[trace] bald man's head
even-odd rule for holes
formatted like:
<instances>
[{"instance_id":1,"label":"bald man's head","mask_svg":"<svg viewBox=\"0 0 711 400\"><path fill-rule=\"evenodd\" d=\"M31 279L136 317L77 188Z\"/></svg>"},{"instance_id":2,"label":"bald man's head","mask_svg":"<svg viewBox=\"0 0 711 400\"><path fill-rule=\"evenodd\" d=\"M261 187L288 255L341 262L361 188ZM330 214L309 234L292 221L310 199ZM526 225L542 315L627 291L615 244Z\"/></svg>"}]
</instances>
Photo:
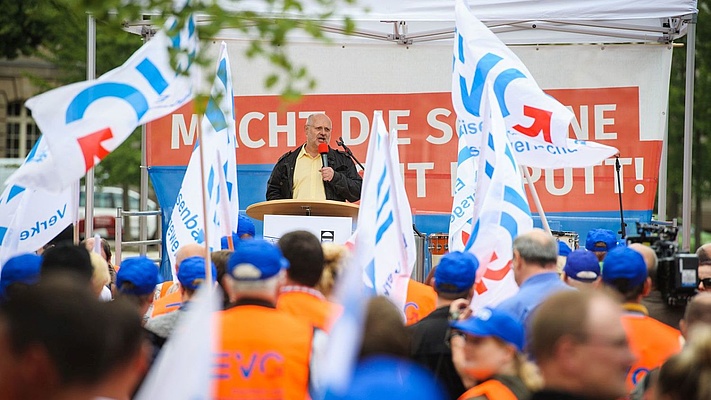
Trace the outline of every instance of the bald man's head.
<instances>
[{"instance_id":1,"label":"bald man's head","mask_svg":"<svg viewBox=\"0 0 711 400\"><path fill-rule=\"evenodd\" d=\"M697 249L696 253L699 259L699 264L702 265L707 264L711 264L711 243L708 243L703 245Z\"/></svg>"},{"instance_id":2,"label":"bald man's head","mask_svg":"<svg viewBox=\"0 0 711 400\"><path fill-rule=\"evenodd\" d=\"M657 274L658 258L655 251L651 247L644 245L640 243L634 243L627 246L642 255L646 265L648 276L652 281L652 287L655 288L657 287Z\"/></svg>"},{"instance_id":3,"label":"bald man's head","mask_svg":"<svg viewBox=\"0 0 711 400\"><path fill-rule=\"evenodd\" d=\"M206 257L207 252L207 248L205 246L194 243L190 243L180 247L177 251L175 258L176 268L179 267L182 261L188 258L197 256L198 257Z\"/></svg>"},{"instance_id":4,"label":"bald man's head","mask_svg":"<svg viewBox=\"0 0 711 400\"><path fill-rule=\"evenodd\" d=\"M684 337L688 340L688 334L695 326L702 325L711 325L711 292L701 292L692 298L690 302L687 304L684 317L680 322L680 329Z\"/></svg>"},{"instance_id":5,"label":"bald man's head","mask_svg":"<svg viewBox=\"0 0 711 400\"><path fill-rule=\"evenodd\" d=\"M528 263L546 267L551 266L555 267L557 262L558 246L554 237L550 234L538 228L535 228L530 231L520 235L513 241L513 249L515 254L517 253L520 257Z\"/></svg>"}]
</instances>

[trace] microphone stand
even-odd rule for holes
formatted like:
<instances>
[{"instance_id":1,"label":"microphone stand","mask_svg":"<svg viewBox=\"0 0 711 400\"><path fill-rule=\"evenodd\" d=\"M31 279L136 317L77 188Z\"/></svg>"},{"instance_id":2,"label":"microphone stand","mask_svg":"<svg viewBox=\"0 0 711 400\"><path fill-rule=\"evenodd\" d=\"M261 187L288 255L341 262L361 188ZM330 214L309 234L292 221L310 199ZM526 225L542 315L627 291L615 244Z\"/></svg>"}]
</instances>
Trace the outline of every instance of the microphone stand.
<instances>
[{"instance_id":1,"label":"microphone stand","mask_svg":"<svg viewBox=\"0 0 711 400\"><path fill-rule=\"evenodd\" d=\"M622 188L620 174L621 166L619 160L619 156L616 156L615 167L616 171L616 175L618 187L619 205L620 209L621 229L620 234L621 232L621 238L624 239L626 238L626 224L624 221L623 209L622 198Z\"/></svg>"},{"instance_id":2,"label":"microphone stand","mask_svg":"<svg viewBox=\"0 0 711 400\"><path fill-rule=\"evenodd\" d=\"M343 148L346 154L364 171L364 167L357 159L353 154L351 150L345 144L342 139L342 137L339 137L336 142L337 145Z\"/></svg>"}]
</instances>

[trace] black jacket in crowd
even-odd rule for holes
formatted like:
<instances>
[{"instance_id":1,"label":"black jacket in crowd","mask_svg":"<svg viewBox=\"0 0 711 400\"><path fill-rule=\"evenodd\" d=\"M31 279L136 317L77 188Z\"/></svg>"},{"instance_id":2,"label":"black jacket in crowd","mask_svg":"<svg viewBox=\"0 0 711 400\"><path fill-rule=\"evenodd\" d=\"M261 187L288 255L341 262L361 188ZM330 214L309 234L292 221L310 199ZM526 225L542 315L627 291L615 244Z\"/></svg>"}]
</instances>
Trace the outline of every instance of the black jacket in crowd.
<instances>
[{"instance_id":1,"label":"black jacket in crowd","mask_svg":"<svg viewBox=\"0 0 711 400\"><path fill-rule=\"evenodd\" d=\"M362 179L358 173L353 162L347 154L329 147L328 157L328 164L334 171L333 179L329 182L323 182L327 200L356 202L360 199ZM289 152L280 157L273 169L267 185L266 200L293 199L293 177L297 158L303 145Z\"/></svg>"}]
</instances>

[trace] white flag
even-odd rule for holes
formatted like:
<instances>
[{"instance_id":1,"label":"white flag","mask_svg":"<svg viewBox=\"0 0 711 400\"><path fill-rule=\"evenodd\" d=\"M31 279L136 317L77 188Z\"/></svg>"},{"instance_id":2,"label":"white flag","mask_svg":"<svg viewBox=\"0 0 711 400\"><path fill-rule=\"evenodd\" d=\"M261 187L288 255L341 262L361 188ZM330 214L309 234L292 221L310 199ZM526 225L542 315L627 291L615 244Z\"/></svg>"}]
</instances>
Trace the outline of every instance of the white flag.
<instances>
[{"instance_id":1,"label":"white flag","mask_svg":"<svg viewBox=\"0 0 711 400\"><path fill-rule=\"evenodd\" d=\"M574 116L571 111L541 90L528 70L515 54L482 23L472 15L463 0L456 0L456 30L453 53L452 100L457 117L457 132L459 139L455 188L449 231L449 251L462 250L467 242L473 226L473 206L476 196L476 183L482 171L478 171L479 158L485 143L482 131L484 122L482 111L485 85L489 85L494 93L492 101L496 102L504 121L513 152L521 165L543 168L585 167L598 165L605 159L617 153L616 148L595 143L569 139L569 126Z\"/></svg>"},{"instance_id":2,"label":"white flag","mask_svg":"<svg viewBox=\"0 0 711 400\"><path fill-rule=\"evenodd\" d=\"M480 263L475 286L476 293L472 300L471 307L475 310L485 306L494 306L517 292L518 288L511 267L513 239L533 229L533 222L523 186L519 169L511 144L507 138L504 120L492 90L486 84L482 100L483 131L486 136L486 143L482 148L479 166L480 175L477 184L477 196L474 206L473 229L465 248L476 256Z\"/></svg>"},{"instance_id":3,"label":"white flag","mask_svg":"<svg viewBox=\"0 0 711 400\"><path fill-rule=\"evenodd\" d=\"M78 181L74 184L68 186L59 193L51 193L43 189L26 188L18 185L11 184L6 187L0 198L0 266L12 256L22 253L33 252L49 242L77 219L78 204L77 199L79 190ZM47 147L45 137L41 136L29 154L19 170L39 168L43 168L45 164L51 161L51 155Z\"/></svg>"},{"instance_id":4,"label":"white flag","mask_svg":"<svg viewBox=\"0 0 711 400\"><path fill-rule=\"evenodd\" d=\"M404 309L407 287L415 259L411 212L400 173L399 157L392 153L397 153L396 142L389 137L381 113L376 111L373 120L367 155L367 164L363 184L353 251L356 263L363 269L365 283L372 293L389 297L399 309Z\"/></svg>"},{"instance_id":5,"label":"white flag","mask_svg":"<svg viewBox=\"0 0 711 400\"><path fill-rule=\"evenodd\" d=\"M215 79L204 117L201 122L201 140L196 142L169 221L166 236L168 253L174 279L176 278L175 269L175 253L182 246L188 243L206 244L210 251L219 250L221 236L229 230L236 232L238 209L235 151L234 111L231 81L226 46L223 42ZM203 211L202 190L207 194L207 227L205 227L205 215ZM200 159L201 145L204 159L205 186L202 185ZM209 242L205 241L206 228ZM234 213L225 216L226 211Z\"/></svg>"},{"instance_id":6,"label":"white flag","mask_svg":"<svg viewBox=\"0 0 711 400\"><path fill-rule=\"evenodd\" d=\"M182 29L171 38L165 31L177 22L171 19L150 41L139 49L121 66L103 75L97 80L80 82L61 87L31 98L25 103L32 111L33 117L48 143L49 148L54 156L54 160L41 170L18 170L7 181L25 187L41 188L55 192L59 192L80 178L122 143L138 126L169 114L193 98L193 77L174 70L171 66L169 49L185 51L178 58L177 70L192 74L195 69L190 66L197 50L198 40L194 20L192 16Z\"/></svg>"},{"instance_id":7,"label":"white flag","mask_svg":"<svg viewBox=\"0 0 711 400\"><path fill-rule=\"evenodd\" d=\"M216 290L204 283L190 302L190 307L185 311L177 311L184 313L169 340L165 344L148 374L135 398L139 400L148 399L163 399L184 400L207 399L214 398L212 391L212 378L214 355L216 348L218 330L214 313L220 309L220 302Z\"/></svg>"},{"instance_id":8,"label":"white flag","mask_svg":"<svg viewBox=\"0 0 711 400\"><path fill-rule=\"evenodd\" d=\"M508 137L514 151L516 158L520 165L545 169L576 168L581 168L598 165L604 160L618 153L617 148L590 141L584 141L572 139L567 139L567 146L557 146L550 144L537 143L522 135L513 133L509 133Z\"/></svg>"}]
</instances>

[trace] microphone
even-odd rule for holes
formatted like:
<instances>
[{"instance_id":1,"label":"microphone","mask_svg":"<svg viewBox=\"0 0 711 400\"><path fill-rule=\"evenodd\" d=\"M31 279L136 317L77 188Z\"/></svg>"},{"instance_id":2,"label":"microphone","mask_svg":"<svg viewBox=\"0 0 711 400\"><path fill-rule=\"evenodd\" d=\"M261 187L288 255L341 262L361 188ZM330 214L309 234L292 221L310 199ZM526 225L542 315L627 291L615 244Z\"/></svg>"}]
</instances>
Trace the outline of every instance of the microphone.
<instances>
[{"instance_id":1,"label":"microphone","mask_svg":"<svg viewBox=\"0 0 711 400\"><path fill-rule=\"evenodd\" d=\"M327 144L325 143L320 143L318 146L318 152L320 153L322 161L323 167L323 168L327 168L328 166L328 160L327 156L329 149Z\"/></svg>"}]
</instances>

